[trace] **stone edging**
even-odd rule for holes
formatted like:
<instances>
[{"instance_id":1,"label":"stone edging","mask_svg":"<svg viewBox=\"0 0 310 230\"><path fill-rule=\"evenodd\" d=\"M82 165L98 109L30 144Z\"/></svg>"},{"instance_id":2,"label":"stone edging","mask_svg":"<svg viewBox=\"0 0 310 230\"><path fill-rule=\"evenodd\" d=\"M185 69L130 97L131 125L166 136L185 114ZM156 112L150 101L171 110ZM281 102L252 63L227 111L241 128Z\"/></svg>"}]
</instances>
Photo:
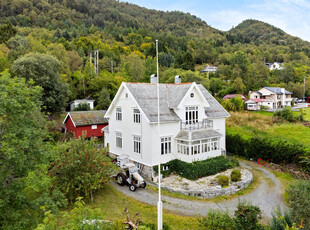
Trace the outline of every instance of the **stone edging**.
<instances>
[{"instance_id":1,"label":"stone edging","mask_svg":"<svg viewBox=\"0 0 310 230\"><path fill-rule=\"evenodd\" d=\"M249 185L253 180L253 175L249 170L245 169L244 169L250 176L244 181L235 182L231 183L229 187L225 188L220 188L210 189L206 190L202 188L199 190L194 190L176 189L166 186L162 186L163 189L171 192L185 194L183 195L202 197L209 198L213 198L217 196L229 195L248 187ZM158 187L157 183L156 186Z\"/></svg>"}]
</instances>

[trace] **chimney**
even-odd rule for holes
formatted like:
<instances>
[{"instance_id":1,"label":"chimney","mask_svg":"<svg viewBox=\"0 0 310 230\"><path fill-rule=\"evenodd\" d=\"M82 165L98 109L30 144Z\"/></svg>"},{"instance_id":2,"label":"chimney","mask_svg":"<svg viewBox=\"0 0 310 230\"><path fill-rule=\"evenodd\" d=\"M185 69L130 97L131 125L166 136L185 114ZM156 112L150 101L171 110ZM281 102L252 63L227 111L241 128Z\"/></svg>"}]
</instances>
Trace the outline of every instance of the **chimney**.
<instances>
[{"instance_id":1,"label":"chimney","mask_svg":"<svg viewBox=\"0 0 310 230\"><path fill-rule=\"evenodd\" d=\"M152 74L150 78L150 83L156 83L154 84L158 83L158 79L156 74Z\"/></svg>"},{"instance_id":2,"label":"chimney","mask_svg":"<svg viewBox=\"0 0 310 230\"><path fill-rule=\"evenodd\" d=\"M175 84L180 84L181 82L181 76L177 75L175 77Z\"/></svg>"}]
</instances>

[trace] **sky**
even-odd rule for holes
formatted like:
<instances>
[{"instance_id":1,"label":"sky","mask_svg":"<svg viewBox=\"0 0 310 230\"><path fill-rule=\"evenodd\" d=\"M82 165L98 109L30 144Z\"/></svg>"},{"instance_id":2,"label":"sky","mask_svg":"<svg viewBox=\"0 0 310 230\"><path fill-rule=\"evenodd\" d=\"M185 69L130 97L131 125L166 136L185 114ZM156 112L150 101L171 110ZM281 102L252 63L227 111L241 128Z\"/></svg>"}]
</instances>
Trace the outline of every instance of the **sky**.
<instances>
[{"instance_id":1,"label":"sky","mask_svg":"<svg viewBox=\"0 0 310 230\"><path fill-rule=\"evenodd\" d=\"M206 23L214 28L226 31L236 26L244 20L249 19L256 19L268 23L281 29L289 34L310 42L310 0L211 0L132 0L120 0L123 2L130 2L150 9L154 9L166 11L176 11L176 10L195 15L205 21Z\"/></svg>"}]
</instances>

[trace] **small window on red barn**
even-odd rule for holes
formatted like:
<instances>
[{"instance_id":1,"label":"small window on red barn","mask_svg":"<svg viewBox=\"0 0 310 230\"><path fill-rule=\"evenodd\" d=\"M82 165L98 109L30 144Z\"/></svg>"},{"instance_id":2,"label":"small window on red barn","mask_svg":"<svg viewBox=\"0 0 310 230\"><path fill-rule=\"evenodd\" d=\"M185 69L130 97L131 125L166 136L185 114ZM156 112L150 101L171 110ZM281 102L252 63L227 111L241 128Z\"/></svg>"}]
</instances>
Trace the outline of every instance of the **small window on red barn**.
<instances>
[{"instance_id":1,"label":"small window on red barn","mask_svg":"<svg viewBox=\"0 0 310 230\"><path fill-rule=\"evenodd\" d=\"M92 125L91 128L93 129L97 129L97 125Z\"/></svg>"}]
</instances>

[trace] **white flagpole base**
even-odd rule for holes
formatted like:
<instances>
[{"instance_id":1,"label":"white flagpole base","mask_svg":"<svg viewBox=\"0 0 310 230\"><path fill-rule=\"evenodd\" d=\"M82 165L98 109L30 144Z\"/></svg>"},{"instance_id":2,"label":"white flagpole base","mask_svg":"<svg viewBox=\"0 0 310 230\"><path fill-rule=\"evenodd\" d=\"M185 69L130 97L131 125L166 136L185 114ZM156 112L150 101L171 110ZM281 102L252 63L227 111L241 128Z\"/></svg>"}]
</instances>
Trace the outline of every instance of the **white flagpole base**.
<instances>
[{"instance_id":1,"label":"white flagpole base","mask_svg":"<svg viewBox=\"0 0 310 230\"><path fill-rule=\"evenodd\" d=\"M157 208L158 224L158 230L162 230L162 224L163 226L162 217L162 203L163 202L159 201L157 203Z\"/></svg>"}]
</instances>

